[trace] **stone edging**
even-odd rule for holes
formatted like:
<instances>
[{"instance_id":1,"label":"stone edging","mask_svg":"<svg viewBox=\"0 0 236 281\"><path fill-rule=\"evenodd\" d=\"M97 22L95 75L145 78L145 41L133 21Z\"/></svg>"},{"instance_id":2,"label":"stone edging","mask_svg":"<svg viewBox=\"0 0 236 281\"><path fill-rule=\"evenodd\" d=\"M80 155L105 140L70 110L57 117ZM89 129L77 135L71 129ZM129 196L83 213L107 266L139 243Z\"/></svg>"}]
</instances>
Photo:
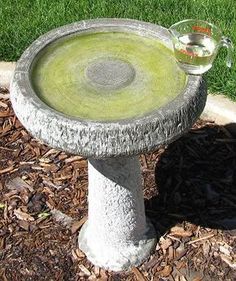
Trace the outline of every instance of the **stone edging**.
<instances>
[{"instance_id":1,"label":"stone edging","mask_svg":"<svg viewBox=\"0 0 236 281\"><path fill-rule=\"evenodd\" d=\"M214 121L218 124L221 125L225 125L231 123L236 123L236 103L230 100L224 96L222 95L216 95L208 94L206 105L203 112L201 116L204 119L209 119Z\"/></svg>"},{"instance_id":2,"label":"stone edging","mask_svg":"<svg viewBox=\"0 0 236 281\"><path fill-rule=\"evenodd\" d=\"M13 75L14 70L16 65L16 62L8 62L0 61L0 87L4 87L9 88L11 79Z\"/></svg>"},{"instance_id":3,"label":"stone edging","mask_svg":"<svg viewBox=\"0 0 236 281\"><path fill-rule=\"evenodd\" d=\"M208 94L207 101L205 108L201 116L204 119L209 119L214 121L218 124L221 125L225 125L231 123L236 123L236 103L230 100L224 96L222 95L216 95ZM1 63L0 61L0 87L4 87L9 88L11 79L15 68L16 62L6 62L2 61Z\"/></svg>"}]
</instances>

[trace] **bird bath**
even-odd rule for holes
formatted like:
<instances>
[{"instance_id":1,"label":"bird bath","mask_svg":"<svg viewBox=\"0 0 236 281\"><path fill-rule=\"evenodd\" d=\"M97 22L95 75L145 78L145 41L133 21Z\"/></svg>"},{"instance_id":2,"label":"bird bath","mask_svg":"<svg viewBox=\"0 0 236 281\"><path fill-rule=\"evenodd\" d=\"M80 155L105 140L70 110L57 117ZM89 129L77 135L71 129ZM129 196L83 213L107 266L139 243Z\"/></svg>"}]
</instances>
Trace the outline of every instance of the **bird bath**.
<instances>
[{"instance_id":1,"label":"bird bath","mask_svg":"<svg viewBox=\"0 0 236 281\"><path fill-rule=\"evenodd\" d=\"M82 155L88 158L88 176L89 180L88 195L88 220L82 228L79 237L79 246L86 254L89 260L98 266L117 271L124 270L143 262L155 247L156 235L151 223L146 219L143 200L141 174L138 154L156 149L161 145L170 143L190 128L203 110L206 99L206 86L200 76L188 76L178 68L173 55L169 33L165 28L152 24L133 20L113 19L100 19L79 22L53 30L37 39L24 53L18 62L11 85L11 99L15 113L24 126L37 138L51 146L65 151Z\"/></svg>"}]
</instances>

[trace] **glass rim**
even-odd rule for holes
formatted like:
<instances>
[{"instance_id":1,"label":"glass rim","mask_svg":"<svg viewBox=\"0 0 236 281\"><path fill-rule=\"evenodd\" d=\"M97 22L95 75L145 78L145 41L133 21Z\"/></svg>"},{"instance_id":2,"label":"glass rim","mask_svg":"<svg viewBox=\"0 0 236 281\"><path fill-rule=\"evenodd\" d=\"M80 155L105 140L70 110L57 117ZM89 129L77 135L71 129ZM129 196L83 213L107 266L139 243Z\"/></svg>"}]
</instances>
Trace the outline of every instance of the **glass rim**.
<instances>
[{"instance_id":1,"label":"glass rim","mask_svg":"<svg viewBox=\"0 0 236 281\"><path fill-rule=\"evenodd\" d=\"M174 28L180 24L190 22L195 22L193 21L209 25L210 26L217 30L222 37L222 32L220 28L217 26L216 25L204 20L192 19L186 19L175 23L168 28L169 31L173 30Z\"/></svg>"}]
</instances>

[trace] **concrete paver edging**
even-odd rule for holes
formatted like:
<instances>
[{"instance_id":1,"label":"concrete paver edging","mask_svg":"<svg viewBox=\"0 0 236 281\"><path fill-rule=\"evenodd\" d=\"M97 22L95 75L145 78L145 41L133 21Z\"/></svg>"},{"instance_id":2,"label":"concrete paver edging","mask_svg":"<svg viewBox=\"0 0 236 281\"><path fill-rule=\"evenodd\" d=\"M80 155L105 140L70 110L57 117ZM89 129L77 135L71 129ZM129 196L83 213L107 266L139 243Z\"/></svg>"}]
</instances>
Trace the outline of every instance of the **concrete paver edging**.
<instances>
[{"instance_id":1,"label":"concrete paver edging","mask_svg":"<svg viewBox=\"0 0 236 281\"><path fill-rule=\"evenodd\" d=\"M0 87L4 87L9 88L11 79L13 75L14 70L16 65L16 62L6 62L0 61Z\"/></svg>"},{"instance_id":2,"label":"concrete paver edging","mask_svg":"<svg viewBox=\"0 0 236 281\"><path fill-rule=\"evenodd\" d=\"M216 95L208 94L208 96L205 108L200 118L207 119L214 121L218 124L221 125L225 125L231 123L236 123L236 103L230 100L224 96L222 95ZM0 62L0 87L4 87L9 88L11 79L15 68L16 62Z\"/></svg>"}]
</instances>

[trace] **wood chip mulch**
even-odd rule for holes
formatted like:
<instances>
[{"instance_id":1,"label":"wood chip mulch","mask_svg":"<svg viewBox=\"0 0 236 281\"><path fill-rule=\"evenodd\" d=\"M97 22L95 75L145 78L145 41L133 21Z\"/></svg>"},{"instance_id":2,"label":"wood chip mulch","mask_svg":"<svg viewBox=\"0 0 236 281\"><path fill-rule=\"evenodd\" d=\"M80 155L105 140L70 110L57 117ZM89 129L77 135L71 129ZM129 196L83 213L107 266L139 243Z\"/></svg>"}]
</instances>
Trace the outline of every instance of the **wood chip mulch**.
<instances>
[{"instance_id":1,"label":"wood chip mulch","mask_svg":"<svg viewBox=\"0 0 236 281\"><path fill-rule=\"evenodd\" d=\"M139 280L143 281L154 280L198 281L213 280L236 281L236 137L228 128L217 125L209 121L198 121L189 132L173 143L154 152L139 156L142 166L146 212L156 228L159 241L154 253L143 265L128 272L119 273L109 272L92 265L77 246L77 239L80 228L87 218L87 159L50 148L32 137L24 128L15 116L10 103L7 89L0 88L0 281L59 280L72 281L79 280Z\"/></svg>"}]
</instances>

